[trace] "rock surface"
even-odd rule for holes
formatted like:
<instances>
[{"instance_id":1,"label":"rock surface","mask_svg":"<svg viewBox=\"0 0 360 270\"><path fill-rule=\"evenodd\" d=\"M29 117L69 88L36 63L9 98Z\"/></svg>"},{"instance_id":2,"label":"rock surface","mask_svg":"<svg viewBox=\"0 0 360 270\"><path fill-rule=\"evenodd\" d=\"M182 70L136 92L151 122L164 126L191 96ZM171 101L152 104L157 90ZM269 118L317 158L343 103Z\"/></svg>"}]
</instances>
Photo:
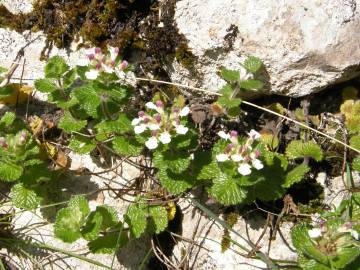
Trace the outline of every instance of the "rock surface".
<instances>
[{"instance_id":1,"label":"rock surface","mask_svg":"<svg viewBox=\"0 0 360 270\"><path fill-rule=\"evenodd\" d=\"M331 84L347 80L360 74L360 4L360 0L317 1L297 0L282 1L272 0L221 0L177 0L175 19L179 30L189 41L188 45L191 50L198 58L198 62L195 68L200 75L191 73L175 61L169 69L173 81L206 88L215 91L224 83L216 74L217 69L221 66L237 68L246 55L258 56L265 63L266 71L262 78L268 82L265 92L269 94L277 94L297 97L306 95L320 90ZM231 32L235 33L237 26L238 32L231 42Z\"/></svg>"}]
</instances>

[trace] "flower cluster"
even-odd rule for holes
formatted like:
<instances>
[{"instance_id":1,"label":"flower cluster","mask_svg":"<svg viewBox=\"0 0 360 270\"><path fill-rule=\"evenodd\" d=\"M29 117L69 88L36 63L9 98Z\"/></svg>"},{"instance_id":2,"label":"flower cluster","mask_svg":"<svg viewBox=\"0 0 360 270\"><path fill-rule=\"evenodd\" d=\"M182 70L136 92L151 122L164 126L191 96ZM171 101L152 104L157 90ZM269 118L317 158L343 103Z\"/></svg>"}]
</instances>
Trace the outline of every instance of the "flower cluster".
<instances>
[{"instance_id":1,"label":"flower cluster","mask_svg":"<svg viewBox=\"0 0 360 270\"><path fill-rule=\"evenodd\" d=\"M122 77L122 73L128 66L128 62L124 60L119 63L118 59L119 53L119 48L115 47L108 47L109 53L104 55L99 47L89 50L87 55L88 59L84 65L89 65L91 69L85 73L86 78L90 80L95 80L101 72L110 73L116 73L120 77Z\"/></svg>"},{"instance_id":2,"label":"flower cluster","mask_svg":"<svg viewBox=\"0 0 360 270\"><path fill-rule=\"evenodd\" d=\"M137 135L149 130L152 136L145 142L145 146L149 149L157 149L159 140L163 144L167 144L171 142L171 134L175 133L183 135L188 132L188 128L181 123L181 118L187 116L191 110L186 106L182 108L175 106L172 107L170 112L168 112L164 109L164 105L161 100L157 100L155 103L151 102L146 103L147 109L153 112L151 115L143 111L138 112L138 118L132 119L132 124L134 127L134 131Z\"/></svg>"},{"instance_id":3,"label":"flower cluster","mask_svg":"<svg viewBox=\"0 0 360 270\"><path fill-rule=\"evenodd\" d=\"M322 237L327 231L326 222L322 220L319 223L319 228L315 228L308 230L308 233L310 237L315 239L318 238ZM359 235L357 231L353 229L353 224L350 222L346 222L340 226L337 230L337 233L350 233L353 238L357 240L359 240Z\"/></svg>"},{"instance_id":4,"label":"flower cluster","mask_svg":"<svg viewBox=\"0 0 360 270\"><path fill-rule=\"evenodd\" d=\"M238 172L242 175L247 175L251 174L251 168L253 167L258 170L262 169L264 167L262 163L258 158L259 158L261 154L258 148L253 149L253 143L261 137L259 133L254 130L252 130L248 133L249 137L244 144L239 144L238 134L235 130L228 133L223 132L225 131L221 131L217 134L223 139L229 141L229 143L226 147L223 153L216 155L217 162L223 162L231 160L237 164L238 168Z\"/></svg>"},{"instance_id":5,"label":"flower cluster","mask_svg":"<svg viewBox=\"0 0 360 270\"><path fill-rule=\"evenodd\" d=\"M16 149L17 146L20 146L25 144L28 138L28 135L26 131L22 131L15 136L15 137L8 139L8 142L5 137L0 137L0 147L1 147L6 150L7 150L10 148L8 147Z\"/></svg>"}]
</instances>

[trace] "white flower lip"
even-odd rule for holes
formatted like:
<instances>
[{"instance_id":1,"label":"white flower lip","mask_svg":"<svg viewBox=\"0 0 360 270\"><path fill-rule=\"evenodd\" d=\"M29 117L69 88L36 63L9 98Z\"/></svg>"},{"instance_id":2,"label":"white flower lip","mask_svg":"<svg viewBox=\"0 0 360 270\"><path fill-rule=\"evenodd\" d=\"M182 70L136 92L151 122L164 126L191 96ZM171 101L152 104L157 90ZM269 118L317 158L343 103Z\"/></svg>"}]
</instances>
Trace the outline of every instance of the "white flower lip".
<instances>
[{"instance_id":1,"label":"white flower lip","mask_svg":"<svg viewBox=\"0 0 360 270\"><path fill-rule=\"evenodd\" d=\"M89 60L87 59L81 59L77 62L77 66L88 66L89 64Z\"/></svg>"},{"instance_id":2,"label":"white flower lip","mask_svg":"<svg viewBox=\"0 0 360 270\"><path fill-rule=\"evenodd\" d=\"M218 134L220 138L221 136L221 138L226 140L230 139L230 134L228 134L223 131L219 131Z\"/></svg>"},{"instance_id":3,"label":"white flower lip","mask_svg":"<svg viewBox=\"0 0 360 270\"><path fill-rule=\"evenodd\" d=\"M309 233L310 238L317 238L321 236L321 230L319 228L316 228L308 230L308 235Z\"/></svg>"},{"instance_id":4,"label":"white flower lip","mask_svg":"<svg viewBox=\"0 0 360 270\"><path fill-rule=\"evenodd\" d=\"M171 142L171 137L169 133L168 132L164 132L160 134L159 138L160 142L164 143L162 144L167 144Z\"/></svg>"},{"instance_id":5,"label":"white flower lip","mask_svg":"<svg viewBox=\"0 0 360 270\"><path fill-rule=\"evenodd\" d=\"M114 69L113 68L108 66L109 65L103 64L102 63L102 67L106 73L113 73L114 71Z\"/></svg>"},{"instance_id":6,"label":"white flower lip","mask_svg":"<svg viewBox=\"0 0 360 270\"><path fill-rule=\"evenodd\" d=\"M151 137L145 142L145 146L149 149L152 150L157 148L158 146L158 142L156 137Z\"/></svg>"},{"instance_id":7,"label":"white flower lip","mask_svg":"<svg viewBox=\"0 0 360 270\"><path fill-rule=\"evenodd\" d=\"M157 124L150 124L149 123L148 128L153 131L156 130L160 129L160 126Z\"/></svg>"},{"instance_id":8,"label":"white flower lip","mask_svg":"<svg viewBox=\"0 0 360 270\"><path fill-rule=\"evenodd\" d=\"M145 105L146 107L150 109L157 110L157 106L152 102L147 102Z\"/></svg>"},{"instance_id":9,"label":"white flower lip","mask_svg":"<svg viewBox=\"0 0 360 270\"><path fill-rule=\"evenodd\" d=\"M224 154L220 154L216 155L216 158L218 162L223 162L228 160L228 155Z\"/></svg>"},{"instance_id":10,"label":"white flower lip","mask_svg":"<svg viewBox=\"0 0 360 270\"><path fill-rule=\"evenodd\" d=\"M176 128L176 133L179 134L183 135L187 133L188 129L188 128L182 125L178 125Z\"/></svg>"},{"instance_id":11,"label":"white flower lip","mask_svg":"<svg viewBox=\"0 0 360 270\"><path fill-rule=\"evenodd\" d=\"M259 139L261 136L262 135L253 129L252 128L248 134L249 136L250 137L255 140Z\"/></svg>"},{"instance_id":12,"label":"white flower lip","mask_svg":"<svg viewBox=\"0 0 360 270\"><path fill-rule=\"evenodd\" d=\"M135 134L139 134L143 133L146 129L146 125L142 124L139 125L134 127L134 130Z\"/></svg>"},{"instance_id":13,"label":"white flower lip","mask_svg":"<svg viewBox=\"0 0 360 270\"><path fill-rule=\"evenodd\" d=\"M359 240L359 235L357 231L353 229L350 229L350 232L353 238L357 240Z\"/></svg>"},{"instance_id":14,"label":"white flower lip","mask_svg":"<svg viewBox=\"0 0 360 270\"><path fill-rule=\"evenodd\" d=\"M98 75L99 75L99 71L95 70L89 70L91 71L87 71L85 74L85 77L90 80L94 80L97 79Z\"/></svg>"},{"instance_id":15,"label":"white flower lip","mask_svg":"<svg viewBox=\"0 0 360 270\"><path fill-rule=\"evenodd\" d=\"M180 111L179 115L183 117L183 116L187 116L190 112L189 106L188 108L187 106L185 107Z\"/></svg>"},{"instance_id":16,"label":"white flower lip","mask_svg":"<svg viewBox=\"0 0 360 270\"><path fill-rule=\"evenodd\" d=\"M262 162L258 159L254 159L252 162L252 166L258 170L261 170L264 166Z\"/></svg>"},{"instance_id":17,"label":"white flower lip","mask_svg":"<svg viewBox=\"0 0 360 270\"><path fill-rule=\"evenodd\" d=\"M136 125L140 124L141 120L140 118L134 118L131 123L131 125L136 126Z\"/></svg>"},{"instance_id":18,"label":"white flower lip","mask_svg":"<svg viewBox=\"0 0 360 270\"><path fill-rule=\"evenodd\" d=\"M233 154L231 157L231 159L235 162L239 162L244 160L244 158L239 154Z\"/></svg>"},{"instance_id":19,"label":"white flower lip","mask_svg":"<svg viewBox=\"0 0 360 270\"><path fill-rule=\"evenodd\" d=\"M238 172L242 175L245 176L251 174L251 167L250 165L246 163L242 163L238 168Z\"/></svg>"}]
</instances>

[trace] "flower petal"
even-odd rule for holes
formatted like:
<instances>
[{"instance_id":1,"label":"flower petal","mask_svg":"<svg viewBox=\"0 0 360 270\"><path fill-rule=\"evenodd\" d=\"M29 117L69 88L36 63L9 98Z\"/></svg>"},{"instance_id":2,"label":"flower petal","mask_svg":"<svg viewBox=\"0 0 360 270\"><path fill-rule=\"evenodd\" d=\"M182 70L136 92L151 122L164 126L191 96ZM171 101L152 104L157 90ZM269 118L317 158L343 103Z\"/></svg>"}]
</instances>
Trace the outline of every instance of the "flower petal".
<instances>
[{"instance_id":1,"label":"flower petal","mask_svg":"<svg viewBox=\"0 0 360 270\"><path fill-rule=\"evenodd\" d=\"M246 176L244 175L249 175L251 172L251 167L250 165L246 163L242 163L238 168L238 171L240 174Z\"/></svg>"},{"instance_id":2,"label":"flower petal","mask_svg":"<svg viewBox=\"0 0 360 270\"><path fill-rule=\"evenodd\" d=\"M146 129L146 125L142 124L139 125L134 127L134 130L135 134L139 134L143 133Z\"/></svg>"},{"instance_id":3,"label":"flower petal","mask_svg":"<svg viewBox=\"0 0 360 270\"><path fill-rule=\"evenodd\" d=\"M264 166L262 162L258 159L254 159L253 161L252 159L252 166L258 170L261 170Z\"/></svg>"},{"instance_id":4,"label":"flower petal","mask_svg":"<svg viewBox=\"0 0 360 270\"><path fill-rule=\"evenodd\" d=\"M182 125L178 125L177 127L176 125L176 133L179 134L183 135L187 133L188 132L188 128Z\"/></svg>"},{"instance_id":5,"label":"flower petal","mask_svg":"<svg viewBox=\"0 0 360 270\"><path fill-rule=\"evenodd\" d=\"M156 130L160 129L160 126L157 124L150 124L149 123L148 128L153 131Z\"/></svg>"},{"instance_id":6,"label":"flower petal","mask_svg":"<svg viewBox=\"0 0 360 270\"><path fill-rule=\"evenodd\" d=\"M140 124L141 120L140 118L134 118L131 123L131 125L136 126L136 125Z\"/></svg>"},{"instance_id":7,"label":"flower petal","mask_svg":"<svg viewBox=\"0 0 360 270\"><path fill-rule=\"evenodd\" d=\"M230 139L230 135L226 133L223 131L219 131L218 134L221 138L226 140Z\"/></svg>"},{"instance_id":8,"label":"flower petal","mask_svg":"<svg viewBox=\"0 0 360 270\"><path fill-rule=\"evenodd\" d=\"M187 116L190 112L189 106L188 108L187 106L185 107L180 111L179 115L183 117L183 116Z\"/></svg>"},{"instance_id":9,"label":"flower petal","mask_svg":"<svg viewBox=\"0 0 360 270\"><path fill-rule=\"evenodd\" d=\"M231 156L231 159L235 162L239 162L244 160L244 158L239 154L235 154Z\"/></svg>"},{"instance_id":10,"label":"flower petal","mask_svg":"<svg viewBox=\"0 0 360 270\"><path fill-rule=\"evenodd\" d=\"M160 142L164 143L162 144L167 144L171 142L171 137L169 133L168 132L164 132L160 134L159 138Z\"/></svg>"},{"instance_id":11,"label":"flower petal","mask_svg":"<svg viewBox=\"0 0 360 270\"><path fill-rule=\"evenodd\" d=\"M255 140L259 139L261 136L262 135L253 129L251 129L249 133L248 132L249 137Z\"/></svg>"},{"instance_id":12,"label":"flower petal","mask_svg":"<svg viewBox=\"0 0 360 270\"><path fill-rule=\"evenodd\" d=\"M90 80L94 80L97 79L98 75L99 75L99 71L95 70L89 70L91 71L87 71L85 74L85 77Z\"/></svg>"},{"instance_id":13,"label":"flower petal","mask_svg":"<svg viewBox=\"0 0 360 270\"><path fill-rule=\"evenodd\" d=\"M316 228L308 230L308 233L311 238L317 238L321 236L321 230L319 228Z\"/></svg>"},{"instance_id":14,"label":"flower petal","mask_svg":"<svg viewBox=\"0 0 360 270\"><path fill-rule=\"evenodd\" d=\"M151 149L156 149L158 146L158 142L156 137L150 137L145 143L145 145L148 149L153 150Z\"/></svg>"},{"instance_id":15,"label":"flower petal","mask_svg":"<svg viewBox=\"0 0 360 270\"><path fill-rule=\"evenodd\" d=\"M152 102L147 102L145 105L146 107L150 109L157 110L157 106Z\"/></svg>"},{"instance_id":16,"label":"flower petal","mask_svg":"<svg viewBox=\"0 0 360 270\"><path fill-rule=\"evenodd\" d=\"M228 160L228 158L229 160L228 155L224 154L220 154L216 155L216 158L218 162L223 162Z\"/></svg>"}]
</instances>

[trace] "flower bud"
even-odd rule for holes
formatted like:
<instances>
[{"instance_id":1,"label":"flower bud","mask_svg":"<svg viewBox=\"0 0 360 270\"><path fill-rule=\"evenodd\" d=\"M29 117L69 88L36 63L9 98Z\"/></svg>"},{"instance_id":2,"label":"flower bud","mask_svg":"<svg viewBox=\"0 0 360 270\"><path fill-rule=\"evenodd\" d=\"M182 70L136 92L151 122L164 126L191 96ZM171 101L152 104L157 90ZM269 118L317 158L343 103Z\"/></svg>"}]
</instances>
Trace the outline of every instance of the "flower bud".
<instances>
[{"instance_id":1,"label":"flower bud","mask_svg":"<svg viewBox=\"0 0 360 270\"><path fill-rule=\"evenodd\" d=\"M143 117L145 114L145 112L143 111L139 111L138 114L139 117Z\"/></svg>"},{"instance_id":2,"label":"flower bud","mask_svg":"<svg viewBox=\"0 0 360 270\"><path fill-rule=\"evenodd\" d=\"M90 60L94 60L95 59L95 55L94 54L90 54L89 56L88 54L88 59Z\"/></svg>"},{"instance_id":3,"label":"flower bud","mask_svg":"<svg viewBox=\"0 0 360 270\"><path fill-rule=\"evenodd\" d=\"M238 132L233 130L230 132L230 136L233 137L237 137L238 136Z\"/></svg>"},{"instance_id":4,"label":"flower bud","mask_svg":"<svg viewBox=\"0 0 360 270\"><path fill-rule=\"evenodd\" d=\"M155 114L157 115L153 115L155 116L153 117L157 123L160 123L161 121L161 115L159 114Z\"/></svg>"},{"instance_id":5,"label":"flower bud","mask_svg":"<svg viewBox=\"0 0 360 270\"><path fill-rule=\"evenodd\" d=\"M101 63L97 63L96 65L96 69L99 70L101 69Z\"/></svg>"},{"instance_id":6,"label":"flower bud","mask_svg":"<svg viewBox=\"0 0 360 270\"><path fill-rule=\"evenodd\" d=\"M157 100L155 103L157 107L163 108L162 107L164 106L162 101L161 100Z\"/></svg>"},{"instance_id":7,"label":"flower bud","mask_svg":"<svg viewBox=\"0 0 360 270\"><path fill-rule=\"evenodd\" d=\"M95 53L97 54L101 53L101 48L97 47L95 49Z\"/></svg>"},{"instance_id":8,"label":"flower bud","mask_svg":"<svg viewBox=\"0 0 360 270\"><path fill-rule=\"evenodd\" d=\"M128 66L128 62L125 60L123 60L120 65L120 69L123 70L127 68Z\"/></svg>"}]
</instances>

